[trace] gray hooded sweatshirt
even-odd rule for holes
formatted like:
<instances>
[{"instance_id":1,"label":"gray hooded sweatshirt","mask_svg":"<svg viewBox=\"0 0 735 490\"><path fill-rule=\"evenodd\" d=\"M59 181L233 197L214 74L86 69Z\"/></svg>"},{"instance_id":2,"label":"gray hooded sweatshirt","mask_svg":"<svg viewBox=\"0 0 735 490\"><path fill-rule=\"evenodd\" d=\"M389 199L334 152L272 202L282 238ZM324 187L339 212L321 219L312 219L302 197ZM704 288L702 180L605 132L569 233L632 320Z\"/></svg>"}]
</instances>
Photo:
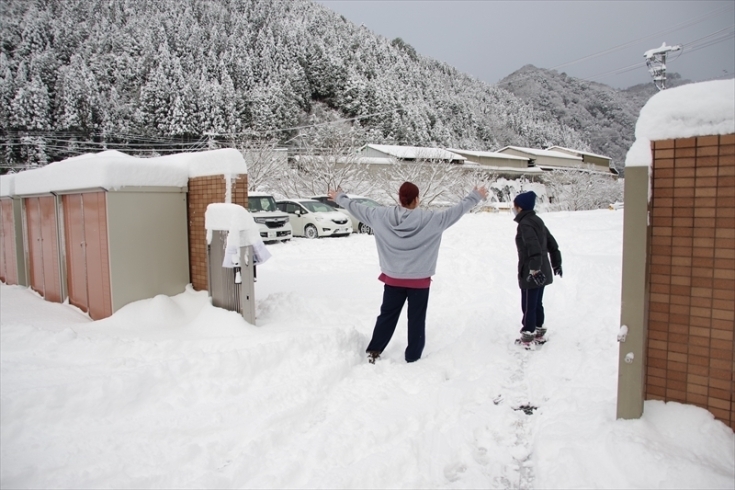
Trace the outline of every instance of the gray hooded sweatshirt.
<instances>
[{"instance_id":1,"label":"gray hooded sweatshirt","mask_svg":"<svg viewBox=\"0 0 735 490\"><path fill-rule=\"evenodd\" d=\"M388 276L397 279L421 279L434 276L442 233L481 201L483 197L474 189L470 194L453 207L442 211L434 211L416 208L412 210L399 206L370 207L354 202L342 192L334 200L361 221L372 227L375 237L381 271Z\"/></svg>"}]
</instances>

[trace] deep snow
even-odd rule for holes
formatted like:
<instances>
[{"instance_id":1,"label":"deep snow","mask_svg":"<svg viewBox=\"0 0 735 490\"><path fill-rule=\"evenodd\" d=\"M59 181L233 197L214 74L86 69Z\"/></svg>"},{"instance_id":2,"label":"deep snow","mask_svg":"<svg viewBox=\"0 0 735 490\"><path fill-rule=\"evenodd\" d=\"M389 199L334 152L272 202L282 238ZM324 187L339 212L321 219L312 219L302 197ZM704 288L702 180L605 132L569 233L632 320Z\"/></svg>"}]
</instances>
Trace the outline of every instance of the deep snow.
<instances>
[{"instance_id":1,"label":"deep snow","mask_svg":"<svg viewBox=\"0 0 735 490\"><path fill-rule=\"evenodd\" d=\"M272 258L257 270L257 327L245 323L237 314L210 306L206 293L187 291L175 297L160 296L128 305L108 319L94 322L71 306L48 303L24 287L0 285L0 483L3 488L141 488L206 487L215 488L735 488L735 439L731 430L702 408L674 403L648 402L641 420L615 420L623 211L542 213L562 250L564 275L545 294L550 342L538 351L526 352L512 344L520 327L520 296L515 277L514 223L508 213L468 215L445 233L430 297L424 358L413 364L403 362L406 332L405 311L391 344L376 365L367 364L364 353L380 304L382 291L373 237L361 235L268 245ZM516 408L530 404L538 408L529 415Z\"/></svg>"}]
</instances>

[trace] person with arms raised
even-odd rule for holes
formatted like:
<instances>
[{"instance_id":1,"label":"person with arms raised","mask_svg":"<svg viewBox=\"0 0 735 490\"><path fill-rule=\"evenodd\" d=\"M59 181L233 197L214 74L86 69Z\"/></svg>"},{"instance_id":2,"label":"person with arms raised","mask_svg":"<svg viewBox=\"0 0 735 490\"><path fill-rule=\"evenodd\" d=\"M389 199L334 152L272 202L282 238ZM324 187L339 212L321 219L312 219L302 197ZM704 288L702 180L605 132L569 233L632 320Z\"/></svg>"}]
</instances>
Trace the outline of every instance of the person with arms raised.
<instances>
[{"instance_id":1,"label":"person with arms raised","mask_svg":"<svg viewBox=\"0 0 735 490\"><path fill-rule=\"evenodd\" d=\"M408 345L405 351L405 360L410 363L420 359L425 345L425 324L431 279L435 272L442 235L445 230L454 224L466 213L487 197L487 188L478 186L456 205L446 210L436 211L419 208L419 188L411 182L404 182L398 190L399 206L368 207L352 201L341 189L329 190L329 197L372 228L375 237L381 273L378 279L384 283L383 301L367 351L369 362L374 363L384 350L392 337L404 304L408 301Z\"/></svg>"}]
</instances>

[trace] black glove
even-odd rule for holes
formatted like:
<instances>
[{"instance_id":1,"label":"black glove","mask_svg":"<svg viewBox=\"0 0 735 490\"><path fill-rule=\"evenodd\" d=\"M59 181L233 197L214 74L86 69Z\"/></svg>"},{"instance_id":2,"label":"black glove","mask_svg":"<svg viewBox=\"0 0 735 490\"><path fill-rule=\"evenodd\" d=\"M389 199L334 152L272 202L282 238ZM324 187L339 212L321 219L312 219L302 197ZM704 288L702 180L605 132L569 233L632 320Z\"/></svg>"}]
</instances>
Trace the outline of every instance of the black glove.
<instances>
[{"instance_id":1,"label":"black glove","mask_svg":"<svg viewBox=\"0 0 735 490\"><path fill-rule=\"evenodd\" d=\"M534 273L528 275L527 279L525 279L529 282L533 282L538 286L542 286L545 284L546 278L545 274L543 274L543 272L539 270Z\"/></svg>"},{"instance_id":2,"label":"black glove","mask_svg":"<svg viewBox=\"0 0 735 490\"><path fill-rule=\"evenodd\" d=\"M558 275L561 279L562 275L562 270L561 266L557 266L553 268L553 273L554 275Z\"/></svg>"}]
</instances>

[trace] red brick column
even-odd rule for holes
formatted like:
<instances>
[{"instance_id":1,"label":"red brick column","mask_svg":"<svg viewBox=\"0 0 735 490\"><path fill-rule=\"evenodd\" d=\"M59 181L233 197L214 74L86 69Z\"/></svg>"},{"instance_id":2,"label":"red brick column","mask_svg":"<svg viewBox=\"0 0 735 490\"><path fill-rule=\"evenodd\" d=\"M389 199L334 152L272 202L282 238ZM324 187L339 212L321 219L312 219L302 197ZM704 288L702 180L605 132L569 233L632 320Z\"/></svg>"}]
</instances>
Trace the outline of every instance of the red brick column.
<instances>
[{"instance_id":1,"label":"red brick column","mask_svg":"<svg viewBox=\"0 0 735 490\"><path fill-rule=\"evenodd\" d=\"M190 178L188 185L189 254L190 264L190 278L193 288L199 291L208 289L206 254L206 245L205 214L208 204L225 202L226 190L226 179L222 174L213 176ZM232 179L232 203L248 208L247 175L242 175Z\"/></svg>"}]
</instances>

